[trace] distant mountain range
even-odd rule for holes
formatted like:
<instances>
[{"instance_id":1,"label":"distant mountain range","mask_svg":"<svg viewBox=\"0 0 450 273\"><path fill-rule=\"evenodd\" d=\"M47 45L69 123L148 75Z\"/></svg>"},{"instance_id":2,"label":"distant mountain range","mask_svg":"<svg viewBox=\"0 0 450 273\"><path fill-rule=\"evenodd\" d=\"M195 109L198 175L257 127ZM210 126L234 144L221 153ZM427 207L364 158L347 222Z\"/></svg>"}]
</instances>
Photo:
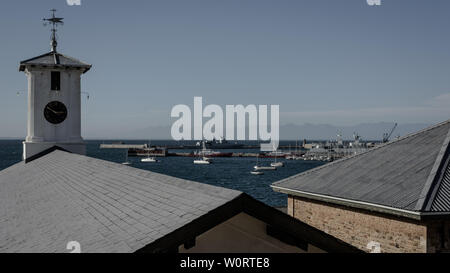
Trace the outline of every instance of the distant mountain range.
<instances>
[{"instance_id":1,"label":"distant mountain range","mask_svg":"<svg viewBox=\"0 0 450 273\"><path fill-rule=\"evenodd\" d=\"M350 126L337 126L325 124L306 124L300 125L290 124L284 125L280 127L280 139L308 139L323 140L336 139L337 134L341 134L344 140L353 139L353 134L356 133L361 136L363 140L381 140L384 133L389 133L394 125L394 123L382 122L378 123L367 123ZM393 133L392 138L399 136L403 136L420 130L430 126L431 124L417 123L415 124L399 124Z\"/></svg>"},{"instance_id":2,"label":"distant mountain range","mask_svg":"<svg viewBox=\"0 0 450 273\"><path fill-rule=\"evenodd\" d=\"M341 134L344 139L353 139L353 133L355 132L359 134L363 140L381 140L384 133L389 132L395 123L383 122L378 123L367 123L350 126L338 126L326 124L309 124L309 123L301 125L293 124L288 124L280 126L280 138L283 140L308 139L313 140L323 140L336 139L337 134ZM119 138L124 139L171 139L170 132L170 126L158 126L154 127L149 127L140 129L126 133L121 133L114 137L115 139ZM427 127L431 124L421 123L412 123L410 124L399 124L392 137L401 136L418 131Z\"/></svg>"}]
</instances>

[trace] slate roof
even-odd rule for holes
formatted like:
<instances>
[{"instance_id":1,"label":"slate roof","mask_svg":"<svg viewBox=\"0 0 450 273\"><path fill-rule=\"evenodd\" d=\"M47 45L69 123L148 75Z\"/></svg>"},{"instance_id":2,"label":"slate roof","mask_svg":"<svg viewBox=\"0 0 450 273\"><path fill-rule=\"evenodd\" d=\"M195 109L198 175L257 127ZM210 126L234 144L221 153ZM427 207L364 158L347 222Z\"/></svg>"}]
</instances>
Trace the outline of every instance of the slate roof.
<instances>
[{"instance_id":1,"label":"slate roof","mask_svg":"<svg viewBox=\"0 0 450 273\"><path fill-rule=\"evenodd\" d=\"M222 188L163 175L85 156L69 153L55 148L28 163L22 162L12 166L0 172L0 252L68 252L65 248L69 241L76 241L80 243L82 252L133 252L140 251L157 252L181 245L184 241L195 237L238 213L246 211L250 214L262 210L260 218L277 225L294 230L299 234L316 241L315 245L325 250L336 251L356 251L354 248L275 209L265 205L238 191Z\"/></svg>"},{"instance_id":2,"label":"slate roof","mask_svg":"<svg viewBox=\"0 0 450 273\"><path fill-rule=\"evenodd\" d=\"M123 252L134 251L178 228L219 206L239 196L240 192L193 182L136 169L121 165L61 151L56 151L27 164L20 163L0 172L0 188L1 226L8 225L9 229L2 228L0 232L0 250L5 249L9 251L42 249L41 241L53 244L56 249L69 241L79 241L84 248L99 251L113 249Z\"/></svg>"},{"instance_id":3,"label":"slate roof","mask_svg":"<svg viewBox=\"0 0 450 273\"><path fill-rule=\"evenodd\" d=\"M83 69L83 73L86 73L91 67L91 65L74 58L55 52L51 52L20 62L19 70L24 71L27 66L38 66L61 67L71 67L76 68Z\"/></svg>"},{"instance_id":4,"label":"slate roof","mask_svg":"<svg viewBox=\"0 0 450 273\"><path fill-rule=\"evenodd\" d=\"M450 187L448 162L449 158L450 120L372 149L368 151L348 158L342 159L283 180L273 184L272 188L276 191L318 200L362 208L416 217L434 212L450 213Z\"/></svg>"}]
</instances>

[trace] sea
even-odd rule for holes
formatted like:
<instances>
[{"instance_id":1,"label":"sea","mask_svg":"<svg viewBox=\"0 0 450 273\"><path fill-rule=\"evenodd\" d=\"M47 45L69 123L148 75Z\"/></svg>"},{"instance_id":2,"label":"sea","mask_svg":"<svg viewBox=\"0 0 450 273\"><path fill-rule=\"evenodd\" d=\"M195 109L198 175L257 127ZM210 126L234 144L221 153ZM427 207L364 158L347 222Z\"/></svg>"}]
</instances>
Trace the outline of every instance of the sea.
<instances>
[{"instance_id":1,"label":"sea","mask_svg":"<svg viewBox=\"0 0 450 273\"><path fill-rule=\"evenodd\" d=\"M249 173L257 163L255 158L234 157L230 158L214 158L213 164L209 165L193 165L193 158L187 157L169 157L159 158L161 162L155 163L142 163L138 157L129 157L128 161L132 163L131 167L142 169L172 176L184 179L237 190L244 192L261 201L271 206L278 207L285 207L287 204L287 195L275 192L271 189L270 185L275 182L325 164L322 162L297 160L285 161L285 167L278 168L276 171L264 171L264 175L253 175ZM117 143L118 140L87 140L87 155L91 157L114 162L119 163L126 161L126 155L125 150L117 149L100 149L100 144L105 143ZM22 140L0 140L0 171L8 167L21 161L22 151ZM173 141L152 141L150 145L164 146L169 145L180 144ZM128 144L141 144L148 143L148 141L138 140L119 140ZM269 165L274 159L259 158L260 165ZM259 152L259 150L216 150L227 152ZM295 147L295 141L282 141L279 145ZM191 150L169 150L172 152L188 152ZM183 143L189 145L193 143Z\"/></svg>"}]
</instances>

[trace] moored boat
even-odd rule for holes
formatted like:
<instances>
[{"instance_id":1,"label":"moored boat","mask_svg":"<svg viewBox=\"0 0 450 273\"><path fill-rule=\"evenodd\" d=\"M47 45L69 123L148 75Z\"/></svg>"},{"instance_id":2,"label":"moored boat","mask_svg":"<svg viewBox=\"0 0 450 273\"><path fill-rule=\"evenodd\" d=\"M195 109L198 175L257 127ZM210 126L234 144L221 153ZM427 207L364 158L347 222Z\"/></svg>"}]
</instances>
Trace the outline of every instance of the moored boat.
<instances>
[{"instance_id":1,"label":"moored boat","mask_svg":"<svg viewBox=\"0 0 450 273\"><path fill-rule=\"evenodd\" d=\"M198 159L193 161L194 164L203 165L207 165L211 164L211 162L209 158L204 157L200 159Z\"/></svg>"}]
</instances>

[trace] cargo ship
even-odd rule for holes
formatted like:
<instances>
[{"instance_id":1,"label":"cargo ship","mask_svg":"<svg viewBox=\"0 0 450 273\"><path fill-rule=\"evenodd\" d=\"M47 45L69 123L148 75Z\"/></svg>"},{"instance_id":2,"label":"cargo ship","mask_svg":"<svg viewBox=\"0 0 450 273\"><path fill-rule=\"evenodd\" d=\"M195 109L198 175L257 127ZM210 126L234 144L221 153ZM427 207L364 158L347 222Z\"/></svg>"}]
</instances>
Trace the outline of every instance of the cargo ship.
<instances>
[{"instance_id":1,"label":"cargo ship","mask_svg":"<svg viewBox=\"0 0 450 273\"><path fill-rule=\"evenodd\" d=\"M224 152L214 151L210 149L207 147L207 143L206 141L202 141L199 146L201 145L203 149L193 152L193 156L214 157L232 157L234 153L230 152Z\"/></svg>"},{"instance_id":2,"label":"cargo ship","mask_svg":"<svg viewBox=\"0 0 450 273\"><path fill-rule=\"evenodd\" d=\"M210 141L206 140L207 141L200 141L196 143L197 148L198 147L201 147L203 142L205 144L206 148L211 149L240 149L244 148L245 145L237 142L231 143L224 139L218 139L220 140L214 139Z\"/></svg>"},{"instance_id":3,"label":"cargo ship","mask_svg":"<svg viewBox=\"0 0 450 273\"><path fill-rule=\"evenodd\" d=\"M139 156L137 157L145 156L160 157L164 157L168 155L168 153L166 149L164 148L147 147L145 148L132 148L128 149L128 156Z\"/></svg>"}]
</instances>

